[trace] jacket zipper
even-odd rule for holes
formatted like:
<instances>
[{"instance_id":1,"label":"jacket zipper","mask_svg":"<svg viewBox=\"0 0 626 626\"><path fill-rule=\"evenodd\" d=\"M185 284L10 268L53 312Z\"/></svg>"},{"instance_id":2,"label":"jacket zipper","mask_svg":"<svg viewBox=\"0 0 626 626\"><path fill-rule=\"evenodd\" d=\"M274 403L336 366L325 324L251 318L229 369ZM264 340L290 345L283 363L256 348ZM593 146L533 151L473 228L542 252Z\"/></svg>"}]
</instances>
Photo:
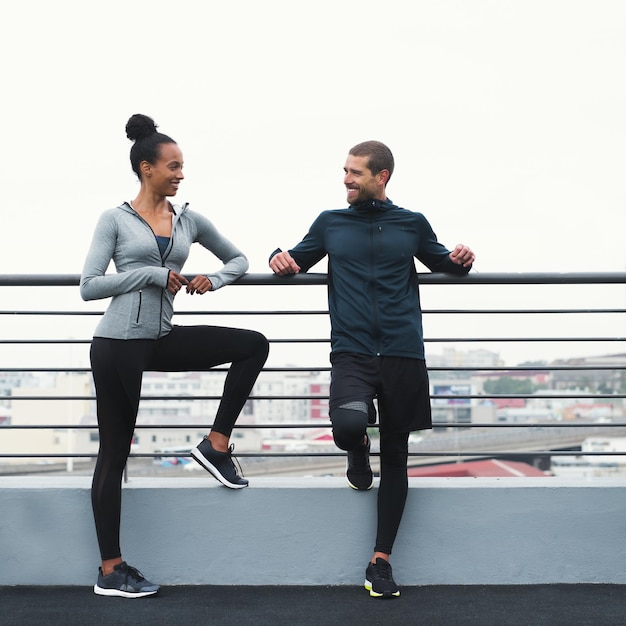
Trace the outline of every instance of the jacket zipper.
<instances>
[{"instance_id":1,"label":"jacket zipper","mask_svg":"<svg viewBox=\"0 0 626 626\"><path fill-rule=\"evenodd\" d=\"M375 229L377 228L379 234L383 231L380 226L376 227L372 219L370 231L370 271L373 315L374 325L374 332L376 356L380 356L380 341L379 324L378 307L375 277L375 258L376 242L374 241L375 237ZM379 245L383 245L381 241Z\"/></svg>"},{"instance_id":2,"label":"jacket zipper","mask_svg":"<svg viewBox=\"0 0 626 626\"><path fill-rule=\"evenodd\" d=\"M160 300L159 326L157 330L157 337L161 337L161 331L163 311L163 291ZM152 234L156 246L160 257L160 250L157 243L155 234L151 226L135 211L136 216L148 227ZM139 323L139 319L142 305L142 291L140 288L139 293L139 305L136 319L136 323ZM170 243L168 247L171 251L173 243L173 226L172 228L172 233L170 237ZM161 266L165 268L165 260L169 254L169 251L165 258L161 258Z\"/></svg>"},{"instance_id":3,"label":"jacket zipper","mask_svg":"<svg viewBox=\"0 0 626 626\"><path fill-rule=\"evenodd\" d=\"M167 290L167 286L166 289L162 290L160 301L159 323L159 327L157 332L159 339L161 336L162 325L163 317L163 302L164 294ZM171 251L173 247L174 225L173 223L172 227L172 231L170 237L170 241L168 246L169 250L167 251L165 257L161 258L162 267L166 267L165 262Z\"/></svg>"}]
</instances>

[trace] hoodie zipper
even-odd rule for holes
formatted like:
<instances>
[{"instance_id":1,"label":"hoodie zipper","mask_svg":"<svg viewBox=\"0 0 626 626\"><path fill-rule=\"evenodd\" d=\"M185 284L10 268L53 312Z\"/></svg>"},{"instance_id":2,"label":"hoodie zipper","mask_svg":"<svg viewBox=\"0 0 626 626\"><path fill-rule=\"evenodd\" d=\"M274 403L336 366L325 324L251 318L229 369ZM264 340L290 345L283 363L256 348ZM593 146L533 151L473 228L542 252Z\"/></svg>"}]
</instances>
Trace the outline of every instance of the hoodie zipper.
<instances>
[{"instance_id":1,"label":"hoodie zipper","mask_svg":"<svg viewBox=\"0 0 626 626\"><path fill-rule=\"evenodd\" d=\"M379 323L378 306L375 275L376 245L375 237L378 232L379 239L379 245L382 245L382 228L374 223L372 217L370 229L370 273L371 285L374 335L376 356L380 356L380 340Z\"/></svg>"},{"instance_id":2,"label":"hoodie zipper","mask_svg":"<svg viewBox=\"0 0 626 626\"><path fill-rule=\"evenodd\" d=\"M153 240L157 248L158 253L161 258L161 267L165 267L165 261L173 246L174 224L172 226L172 232L170 237L170 241L168 246L169 250L165 257L161 257L160 249L156 240L156 235L148 222L129 205L136 215L149 229L152 234ZM161 335L161 328L163 313L163 292L160 299L159 326L157 333L159 338ZM138 325L142 306L142 288L139 291L139 301L136 322ZM186 205L182 205L184 210Z\"/></svg>"}]
</instances>

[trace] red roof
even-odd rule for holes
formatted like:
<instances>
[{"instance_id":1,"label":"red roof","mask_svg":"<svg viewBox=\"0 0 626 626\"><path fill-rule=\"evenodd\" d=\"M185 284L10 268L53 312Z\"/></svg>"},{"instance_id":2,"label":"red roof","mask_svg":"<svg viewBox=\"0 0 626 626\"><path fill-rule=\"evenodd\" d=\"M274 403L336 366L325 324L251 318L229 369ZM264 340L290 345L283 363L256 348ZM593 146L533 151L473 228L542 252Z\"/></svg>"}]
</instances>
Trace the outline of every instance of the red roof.
<instances>
[{"instance_id":1,"label":"red roof","mask_svg":"<svg viewBox=\"0 0 626 626\"><path fill-rule=\"evenodd\" d=\"M491 459L418 467L408 467L408 477L530 477L547 476L544 472L526 463L506 460Z\"/></svg>"},{"instance_id":2,"label":"red roof","mask_svg":"<svg viewBox=\"0 0 626 626\"><path fill-rule=\"evenodd\" d=\"M490 398L490 400L498 409L505 408L524 408L526 405L526 400L523 398Z\"/></svg>"}]
</instances>

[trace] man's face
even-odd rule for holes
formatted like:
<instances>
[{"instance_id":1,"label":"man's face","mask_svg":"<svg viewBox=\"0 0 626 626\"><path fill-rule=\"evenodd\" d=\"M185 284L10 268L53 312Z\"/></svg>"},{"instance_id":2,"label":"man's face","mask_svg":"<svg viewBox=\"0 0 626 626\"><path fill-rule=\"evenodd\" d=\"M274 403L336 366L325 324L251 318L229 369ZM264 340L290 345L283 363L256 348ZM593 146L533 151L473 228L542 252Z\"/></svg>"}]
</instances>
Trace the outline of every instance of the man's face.
<instances>
[{"instance_id":1,"label":"man's face","mask_svg":"<svg viewBox=\"0 0 626 626\"><path fill-rule=\"evenodd\" d=\"M368 200L376 199L383 200L386 198L385 191L385 182L386 178L383 174L386 169L374 176L368 166L368 158L364 156L356 156L349 154L344 167L344 184L347 190L347 200L350 205L358 204Z\"/></svg>"}]
</instances>

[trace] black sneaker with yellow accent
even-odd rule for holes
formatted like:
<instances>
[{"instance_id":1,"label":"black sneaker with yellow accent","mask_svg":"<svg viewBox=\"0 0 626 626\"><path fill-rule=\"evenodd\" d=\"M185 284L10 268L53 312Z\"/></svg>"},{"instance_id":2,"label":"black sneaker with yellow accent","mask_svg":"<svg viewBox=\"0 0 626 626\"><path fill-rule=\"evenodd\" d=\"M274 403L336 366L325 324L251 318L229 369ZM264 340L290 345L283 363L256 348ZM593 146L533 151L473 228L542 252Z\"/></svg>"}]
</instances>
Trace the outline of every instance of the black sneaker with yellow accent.
<instances>
[{"instance_id":1,"label":"black sneaker with yellow accent","mask_svg":"<svg viewBox=\"0 0 626 626\"><path fill-rule=\"evenodd\" d=\"M372 488L373 484L373 473L371 469L369 460L370 450L370 440L367 435L367 443L362 445L347 453L347 470L346 474L349 486L356 490L368 490Z\"/></svg>"},{"instance_id":2,"label":"black sneaker with yellow accent","mask_svg":"<svg viewBox=\"0 0 626 626\"><path fill-rule=\"evenodd\" d=\"M157 594L160 588L159 585L152 583L144 578L144 577L136 568L129 566L126 561L114 566L114 571L110 574L104 576L100 567L99 570L98 579L93 591L98 595L109 596L114 596L128 598L136 598L149 596Z\"/></svg>"},{"instance_id":3,"label":"black sneaker with yellow accent","mask_svg":"<svg viewBox=\"0 0 626 626\"><path fill-rule=\"evenodd\" d=\"M392 598L400 596L400 591L392 576L392 569L390 563L385 559L378 557L374 563L369 563L366 570L366 576L364 584L365 589L369 591L371 597L378 598Z\"/></svg>"}]
</instances>

